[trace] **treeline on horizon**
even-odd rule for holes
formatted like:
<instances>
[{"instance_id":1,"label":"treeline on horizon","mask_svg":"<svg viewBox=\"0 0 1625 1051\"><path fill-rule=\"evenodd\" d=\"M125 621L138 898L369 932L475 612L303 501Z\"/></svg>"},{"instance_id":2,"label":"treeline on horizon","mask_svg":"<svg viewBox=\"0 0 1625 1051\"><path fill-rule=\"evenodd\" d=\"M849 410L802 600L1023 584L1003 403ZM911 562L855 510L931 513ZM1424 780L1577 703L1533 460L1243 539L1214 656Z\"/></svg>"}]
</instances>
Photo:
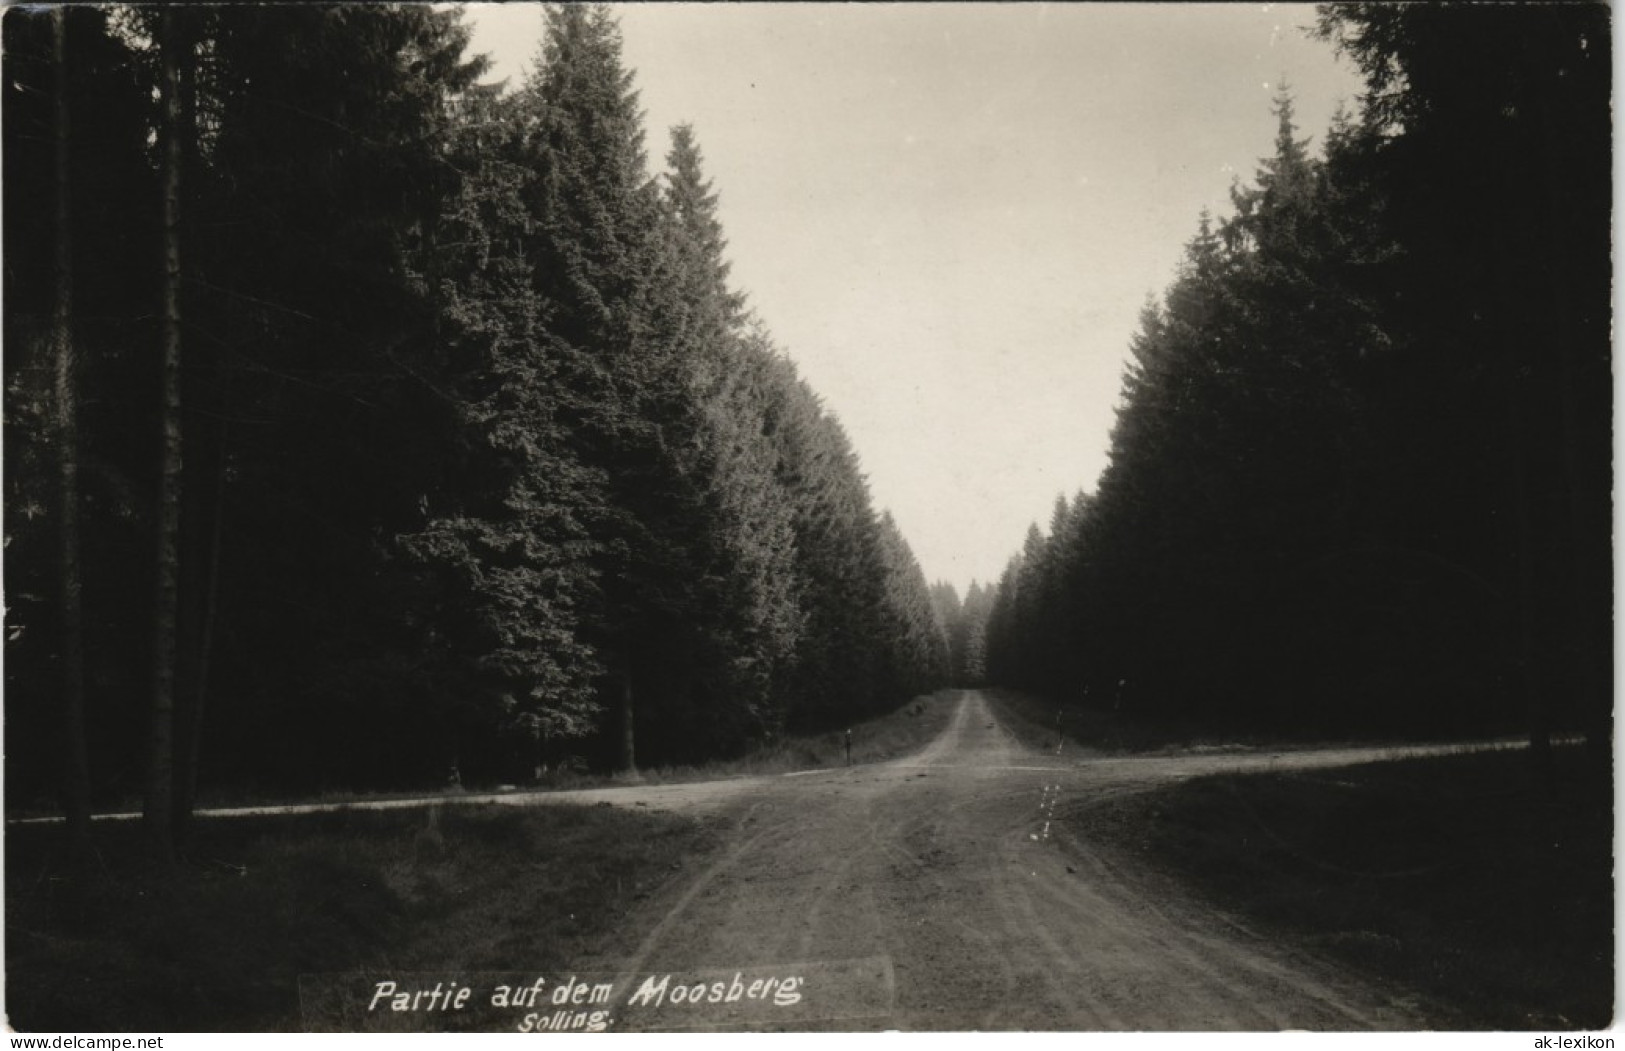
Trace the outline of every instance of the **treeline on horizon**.
<instances>
[{"instance_id":1,"label":"treeline on horizon","mask_svg":"<svg viewBox=\"0 0 1625 1051\"><path fill-rule=\"evenodd\" d=\"M1315 152L1295 126L1289 92L1278 94L1276 147L1222 218L1203 216L1174 283L1145 309L1123 385L1109 463L1095 489L1059 498L1046 532L1035 524L996 585L978 591L978 612L960 619L954 639L978 638L971 677L1043 692L1062 702L1227 729L1321 734L1526 733L1540 746L1554 729L1582 730L1605 750L1612 735L1611 34L1604 4L1335 4L1320 7L1318 29L1367 79L1359 117L1340 114ZM956 641L956 674L967 676L968 660Z\"/></svg>"},{"instance_id":2,"label":"treeline on horizon","mask_svg":"<svg viewBox=\"0 0 1625 1051\"><path fill-rule=\"evenodd\" d=\"M72 824L94 806L142 796L161 851L203 786L310 791L504 781L572 762L603 770L700 760L889 710L946 681L948 648L919 567L888 514L877 514L847 436L730 286L716 203L692 129L674 128L661 175L650 177L635 92L613 11L603 6L551 5L534 74L511 94L482 84L459 10L361 5L11 8L5 15L6 791L15 804L61 793Z\"/></svg>"}]
</instances>

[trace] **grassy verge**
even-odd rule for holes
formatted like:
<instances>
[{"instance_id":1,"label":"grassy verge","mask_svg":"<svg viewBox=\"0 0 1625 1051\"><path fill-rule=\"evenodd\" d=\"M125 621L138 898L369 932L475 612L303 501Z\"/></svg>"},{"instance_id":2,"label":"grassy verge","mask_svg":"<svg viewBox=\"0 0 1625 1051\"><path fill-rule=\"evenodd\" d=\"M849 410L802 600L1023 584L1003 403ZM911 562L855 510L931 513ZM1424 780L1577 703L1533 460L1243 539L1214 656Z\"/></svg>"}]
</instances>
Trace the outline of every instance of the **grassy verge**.
<instances>
[{"instance_id":1,"label":"grassy verge","mask_svg":"<svg viewBox=\"0 0 1625 1051\"><path fill-rule=\"evenodd\" d=\"M1382 737L1330 737L1292 733L1238 732L1196 720L1154 719L1106 709L1073 705L1061 708L1061 724L1067 750L1077 749L1086 753L1163 755L1244 752L1265 748L1323 748L1375 743L1391 739ZM1002 722L1029 746L1054 749L1058 705L1053 699L1005 689L984 690L998 711Z\"/></svg>"},{"instance_id":2,"label":"grassy verge","mask_svg":"<svg viewBox=\"0 0 1625 1051\"><path fill-rule=\"evenodd\" d=\"M1053 700L1004 688L983 691L998 712L1001 722L1024 743L1034 748L1053 749L1056 743L1057 711L1061 714L1060 727L1067 751L1080 750L1089 753L1128 753L1239 750L1255 747L1262 742L1232 735L1217 735L1193 725L1149 721L1102 709L1077 706L1059 707Z\"/></svg>"},{"instance_id":3,"label":"grassy verge","mask_svg":"<svg viewBox=\"0 0 1625 1051\"><path fill-rule=\"evenodd\" d=\"M1052 751L1056 744L1057 707L1054 703L1033 695L999 688L992 688L981 691L993 709L1001 725L1027 747ZM1079 740L1090 736L1081 733L1076 710L1064 713L1060 728L1068 746L1101 749L1100 743L1092 740Z\"/></svg>"},{"instance_id":4,"label":"grassy verge","mask_svg":"<svg viewBox=\"0 0 1625 1051\"><path fill-rule=\"evenodd\" d=\"M298 975L373 968L456 971L562 968L594 953L620 917L686 861L716 844L707 828L688 819L600 807L466 807L200 821L185 863L159 874L140 862L140 830L132 823L105 823L94 828L97 859L76 874L64 865L61 829L48 826L6 830L6 1008L10 1025L24 1031L259 1031L298 1029Z\"/></svg>"},{"instance_id":5,"label":"grassy verge","mask_svg":"<svg viewBox=\"0 0 1625 1051\"><path fill-rule=\"evenodd\" d=\"M733 759L721 759L697 764L641 767L639 776L645 783L664 784L762 776L846 766L845 727L817 734L787 735L771 745ZM916 697L893 712L851 724L851 762L855 764L888 761L921 749L942 732L950 722L958 694L951 689ZM623 783L618 776L565 771L549 777L540 788L563 789L602 787Z\"/></svg>"},{"instance_id":6,"label":"grassy verge","mask_svg":"<svg viewBox=\"0 0 1625 1051\"><path fill-rule=\"evenodd\" d=\"M1215 903L1280 938L1317 949L1380 978L1417 990L1449 1011L1441 1029L1591 1029L1609 1026L1613 1009L1612 800L1607 778L1580 768L1579 748L1559 748L1553 780L1543 785L1524 753L1491 753L1379 763L1315 773L1211 776L1103 804L1088 811L1088 829L1197 887Z\"/></svg>"},{"instance_id":7,"label":"grassy verge","mask_svg":"<svg viewBox=\"0 0 1625 1051\"><path fill-rule=\"evenodd\" d=\"M746 776L770 775L846 766L845 729L839 729L820 734L786 737L776 744L734 760L719 761L693 766L664 767L643 771L645 779L658 784ZM949 724L957 698L956 691L940 691L932 695L918 697L894 712L851 725L851 762L855 764L888 761L919 750L939 735Z\"/></svg>"},{"instance_id":8,"label":"grassy verge","mask_svg":"<svg viewBox=\"0 0 1625 1051\"><path fill-rule=\"evenodd\" d=\"M666 784L755 776L770 776L792 772L845 766L844 729L819 734L787 736L772 745L738 758L697 764L642 768L639 775L645 783ZM541 782L523 785L476 785L453 790L327 792L313 797L297 798L261 792L206 790L200 801L200 810L310 803L334 805L441 797L451 802L467 795L606 787L624 783L620 777L566 768L549 773ZM958 691L946 690L916 698L891 713L852 724L852 763L880 762L900 757L924 747L949 725ZM25 807L7 802L6 819L58 818L60 810L48 801ZM118 811L139 814L140 800L127 800Z\"/></svg>"}]
</instances>

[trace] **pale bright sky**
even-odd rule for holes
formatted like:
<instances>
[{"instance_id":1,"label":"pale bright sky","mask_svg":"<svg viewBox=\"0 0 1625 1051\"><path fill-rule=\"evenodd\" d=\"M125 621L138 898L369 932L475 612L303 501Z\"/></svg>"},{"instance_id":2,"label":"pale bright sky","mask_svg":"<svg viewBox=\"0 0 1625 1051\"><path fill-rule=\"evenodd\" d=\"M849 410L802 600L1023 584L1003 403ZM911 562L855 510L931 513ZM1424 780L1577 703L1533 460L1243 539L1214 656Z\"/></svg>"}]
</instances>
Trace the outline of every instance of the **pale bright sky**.
<instances>
[{"instance_id":1,"label":"pale bright sky","mask_svg":"<svg viewBox=\"0 0 1625 1051\"><path fill-rule=\"evenodd\" d=\"M1275 138L1270 98L1283 78L1295 93L1300 133L1319 141L1339 101L1353 105L1361 86L1349 66L1300 30L1315 18L1308 4L728 4L631 4L620 9L625 63L636 71L653 170L661 169L673 124L692 123L720 201L735 284L842 423L860 455L877 507L890 509L930 580L948 579L963 595L971 580L995 581L1033 520L1046 530L1056 495L1093 488L1105 463L1127 348L1147 295L1164 291L1205 206L1224 215L1233 177L1250 178ZM470 5L474 43L516 87L537 52L543 13L538 5Z\"/></svg>"}]
</instances>

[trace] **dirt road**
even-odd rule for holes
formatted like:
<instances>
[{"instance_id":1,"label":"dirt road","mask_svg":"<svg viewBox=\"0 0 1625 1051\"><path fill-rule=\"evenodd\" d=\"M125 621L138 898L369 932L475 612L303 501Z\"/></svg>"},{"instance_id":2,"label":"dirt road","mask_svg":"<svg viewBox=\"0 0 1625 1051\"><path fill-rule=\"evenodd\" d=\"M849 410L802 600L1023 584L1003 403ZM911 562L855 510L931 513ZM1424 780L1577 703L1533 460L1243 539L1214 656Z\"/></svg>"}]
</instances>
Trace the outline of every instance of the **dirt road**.
<instances>
[{"instance_id":1,"label":"dirt road","mask_svg":"<svg viewBox=\"0 0 1625 1051\"><path fill-rule=\"evenodd\" d=\"M1107 795L1193 774L1255 766L1333 765L1370 757L1371 751L1288 753L1284 755L1118 758L1047 754L1024 748L1002 728L981 693L960 694L951 726L920 755L892 763L771 779L587 792L583 797L710 812L732 829L730 846L705 869L679 879L628 917L595 967L619 972L690 971L876 957L887 975L889 1014L838 1022L839 1029L1059 1030L1412 1029L1426 1025L1400 991L1373 988L1324 961L1274 945L1188 898L1178 888L1063 827L1088 829L1088 806Z\"/></svg>"}]
</instances>

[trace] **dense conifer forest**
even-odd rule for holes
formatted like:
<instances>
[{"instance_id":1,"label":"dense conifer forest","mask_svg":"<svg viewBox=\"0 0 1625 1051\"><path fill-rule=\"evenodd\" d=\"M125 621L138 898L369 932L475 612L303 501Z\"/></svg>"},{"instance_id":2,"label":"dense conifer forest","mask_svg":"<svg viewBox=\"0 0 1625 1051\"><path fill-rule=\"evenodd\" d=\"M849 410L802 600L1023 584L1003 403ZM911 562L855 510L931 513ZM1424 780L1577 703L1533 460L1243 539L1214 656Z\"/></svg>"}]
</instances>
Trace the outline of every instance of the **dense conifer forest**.
<instances>
[{"instance_id":1,"label":"dense conifer forest","mask_svg":"<svg viewBox=\"0 0 1625 1051\"><path fill-rule=\"evenodd\" d=\"M92 810L143 799L155 850L167 853L203 789L274 794L520 782L561 767L606 772L737 755L790 734L835 729L946 684L1015 686L1069 704L1248 733L1348 736L1525 733L1540 747L1559 729L1612 737L1611 37L1604 5L1334 4L1320 8L1319 35L1364 73L1367 92L1326 130L1299 128L1289 87L1275 96L1276 145L1220 215L1199 216L1174 283L1148 300L1130 349L1107 471L1059 498L995 582L929 585L895 522L872 501L855 448L734 284L699 129L681 125L650 145L611 6L550 5L534 72L513 91L487 85L458 9L356 5L11 8L4 19L6 792L15 805L59 805L78 829Z\"/></svg>"},{"instance_id":2,"label":"dense conifer forest","mask_svg":"<svg viewBox=\"0 0 1625 1051\"><path fill-rule=\"evenodd\" d=\"M1608 8L1591 4L1337 4L1321 6L1318 32L1365 75L1361 105L1314 138L1296 124L1289 90L1276 96L1276 148L1233 193L1229 215L1200 217L1176 281L1146 305L1121 394L1109 465L1096 486L1060 497L1050 522L1034 525L996 586L985 622L987 679L1043 692L1063 702L1240 731L1345 734L1527 733L1539 749L1555 730L1583 731L1605 757L1612 734L1611 40Z\"/></svg>"},{"instance_id":3,"label":"dense conifer forest","mask_svg":"<svg viewBox=\"0 0 1625 1051\"><path fill-rule=\"evenodd\" d=\"M947 640L909 546L872 503L855 450L730 281L723 234L696 130L675 127L654 173L614 11L604 6L550 6L535 74L511 93L483 85L461 13L448 8L360 5L11 8L5 19L6 791L14 805L59 795L73 825L94 809L142 797L156 848L165 851L202 785L271 793L517 782L561 765L607 771L735 754L792 730L818 730L891 709L947 680Z\"/></svg>"}]
</instances>

